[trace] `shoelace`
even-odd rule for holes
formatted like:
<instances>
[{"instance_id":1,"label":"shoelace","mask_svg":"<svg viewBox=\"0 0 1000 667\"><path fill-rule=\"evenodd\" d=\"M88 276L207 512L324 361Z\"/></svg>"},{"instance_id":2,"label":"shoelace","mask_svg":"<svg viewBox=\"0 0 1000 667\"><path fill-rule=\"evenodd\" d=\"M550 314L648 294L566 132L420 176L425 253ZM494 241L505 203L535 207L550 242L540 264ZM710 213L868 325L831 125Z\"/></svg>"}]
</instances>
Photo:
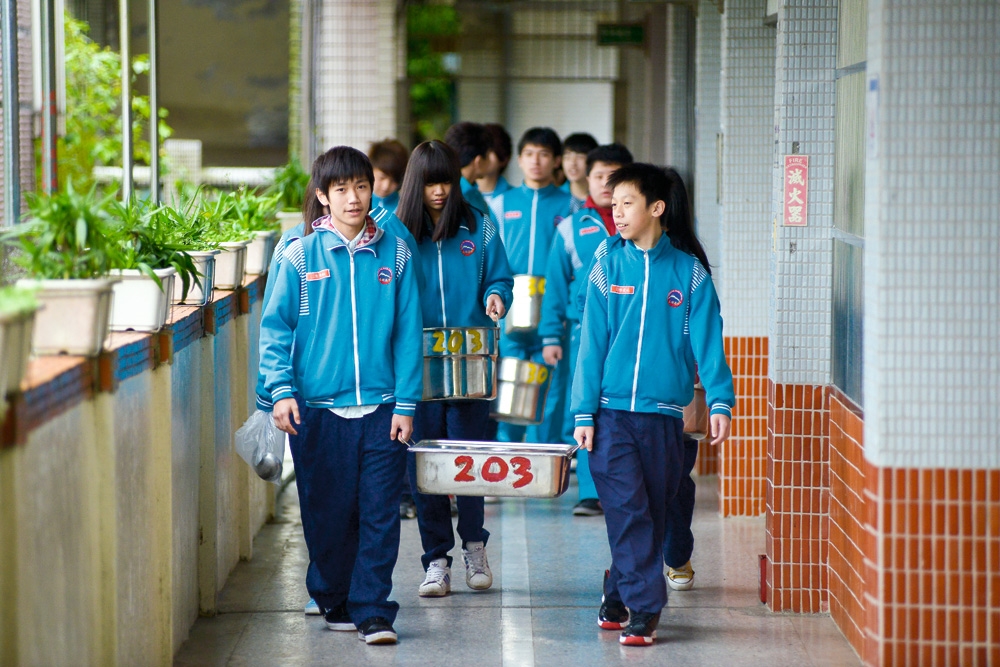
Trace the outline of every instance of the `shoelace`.
<instances>
[{"instance_id":1,"label":"shoelace","mask_svg":"<svg viewBox=\"0 0 1000 667\"><path fill-rule=\"evenodd\" d=\"M447 570L433 563L428 568L426 575L425 582L430 581L438 584L443 583L448 576Z\"/></svg>"},{"instance_id":2,"label":"shoelace","mask_svg":"<svg viewBox=\"0 0 1000 667\"><path fill-rule=\"evenodd\" d=\"M477 549L475 550L469 551L464 554L466 559L467 567L471 567L474 573L484 573L487 566L487 561L485 549Z\"/></svg>"}]
</instances>

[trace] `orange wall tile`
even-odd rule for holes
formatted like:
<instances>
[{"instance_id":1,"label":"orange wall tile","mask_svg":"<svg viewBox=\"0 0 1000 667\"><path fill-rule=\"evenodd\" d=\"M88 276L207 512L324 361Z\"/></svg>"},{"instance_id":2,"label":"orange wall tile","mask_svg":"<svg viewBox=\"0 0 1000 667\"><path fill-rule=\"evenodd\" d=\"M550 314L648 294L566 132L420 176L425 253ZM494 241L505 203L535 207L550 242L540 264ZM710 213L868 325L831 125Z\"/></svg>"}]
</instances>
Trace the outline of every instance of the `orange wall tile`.
<instances>
[{"instance_id":1,"label":"orange wall tile","mask_svg":"<svg viewBox=\"0 0 1000 667\"><path fill-rule=\"evenodd\" d=\"M723 516L759 516L765 510L765 493L767 474L767 435L768 339L764 337L731 337L724 340L727 361L733 373L736 401L731 436L718 450L716 463L719 480L720 512ZM701 448L711 448L706 442Z\"/></svg>"}]
</instances>

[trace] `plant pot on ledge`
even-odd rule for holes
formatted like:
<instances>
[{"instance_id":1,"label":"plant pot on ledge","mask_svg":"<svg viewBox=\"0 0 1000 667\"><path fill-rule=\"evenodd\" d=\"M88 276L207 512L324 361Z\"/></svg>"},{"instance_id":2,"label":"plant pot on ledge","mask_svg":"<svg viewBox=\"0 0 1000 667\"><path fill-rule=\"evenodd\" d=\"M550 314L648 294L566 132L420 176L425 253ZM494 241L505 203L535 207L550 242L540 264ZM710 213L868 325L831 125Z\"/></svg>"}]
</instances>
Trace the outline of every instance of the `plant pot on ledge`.
<instances>
[{"instance_id":1,"label":"plant pot on ledge","mask_svg":"<svg viewBox=\"0 0 1000 667\"><path fill-rule=\"evenodd\" d=\"M221 252L216 258L215 265L215 288L227 290L234 290L242 285L245 275L248 241L241 241L237 242L224 242L219 244Z\"/></svg>"},{"instance_id":2,"label":"plant pot on ledge","mask_svg":"<svg viewBox=\"0 0 1000 667\"><path fill-rule=\"evenodd\" d=\"M24 279L17 281L17 286L37 290L36 298L43 308L36 314L32 343L33 352L37 355L67 354L85 356L96 356L101 352L109 330L114 286L120 279L111 277L94 279Z\"/></svg>"},{"instance_id":3,"label":"plant pot on ledge","mask_svg":"<svg viewBox=\"0 0 1000 667\"><path fill-rule=\"evenodd\" d=\"M281 228L281 233L284 233L303 222L303 213L300 211L281 211L276 214Z\"/></svg>"},{"instance_id":4,"label":"plant pot on ledge","mask_svg":"<svg viewBox=\"0 0 1000 667\"><path fill-rule=\"evenodd\" d=\"M4 398L17 390L24 376L31 351L32 332L38 306L32 298L9 309L5 307L4 291L11 292L17 288L8 288L0 291L0 413Z\"/></svg>"},{"instance_id":5,"label":"plant pot on ledge","mask_svg":"<svg viewBox=\"0 0 1000 667\"><path fill-rule=\"evenodd\" d=\"M113 287L114 295L110 327L112 331L123 331L154 332L161 329L169 316L171 300L174 293L174 285L177 271L171 268L153 270L160 280L160 284L141 271L128 269L113 271L111 275L122 279Z\"/></svg>"},{"instance_id":6,"label":"plant pot on ledge","mask_svg":"<svg viewBox=\"0 0 1000 667\"><path fill-rule=\"evenodd\" d=\"M267 273L276 242L277 238L277 233L273 231L257 231L254 238L247 248L246 268L244 272L248 275L261 275Z\"/></svg>"},{"instance_id":7,"label":"plant pot on ledge","mask_svg":"<svg viewBox=\"0 0 1000 667\"><path fill-rule=\"evenodd\" d=\"M183 282L179 279L174 279L173 296L173 303L194 306L205 306L211 301L213 293L216 262L216 257L221 253L217 249L207 251L188 251L199 274L198 284L191 284L186 297L183 293Z\"/></svg>"}]
</instances>

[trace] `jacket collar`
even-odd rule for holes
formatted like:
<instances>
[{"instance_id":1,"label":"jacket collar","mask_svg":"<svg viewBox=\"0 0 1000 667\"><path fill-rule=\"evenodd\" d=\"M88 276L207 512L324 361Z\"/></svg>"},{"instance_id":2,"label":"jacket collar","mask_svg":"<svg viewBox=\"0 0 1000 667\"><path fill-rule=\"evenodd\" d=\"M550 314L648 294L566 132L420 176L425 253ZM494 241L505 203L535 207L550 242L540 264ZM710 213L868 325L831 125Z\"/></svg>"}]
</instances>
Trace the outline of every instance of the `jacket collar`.
<instances>
[{"instance_id":1,"label":"jacket collar","mask_svg":"<svg viewBox=\"0 0 1000 667\"><path fill-rule=\"evenodd\" d=\"M333 250L341 248L349 249L354 239L346 240L333 224L329 215L318 219L311 224L316 232L324 232L330 237L323 242L328 243L327 250ZM363 232L354 245L354 250L369 250L377 256L375 245L383 235L383 231L374 222L370 214L366 219L366 224Z\"/></svg>"},{"instance_id":2,"label":"jacket collar","mask_svg":"<svg viewBox=\"0 0 1000 667\"><path fill-rule=\"evenodd\" d=\"M622 241L627 249L638 254L647 254L651 260L655 260L664 255L669 253L673 248L669 238L665 232L662 232L655 246L647 251L640 250L632 240L626 240L622 239ZM620 235L617 238L621 239Z\"/></svg>"},{"instance_id":3,"label":"jacket collar","mask_svg":"<svg viewBox=\"0 0 1000 667\"><path fill-rule=\"evenodd\" d=\"M537 189L532 188L525 183L523 181L520 187L525 194L532 195L537 192L541 196L546 196L554 192L559 191L559 187L551 183L543 188Z\"/></svg>"}]
</instances>

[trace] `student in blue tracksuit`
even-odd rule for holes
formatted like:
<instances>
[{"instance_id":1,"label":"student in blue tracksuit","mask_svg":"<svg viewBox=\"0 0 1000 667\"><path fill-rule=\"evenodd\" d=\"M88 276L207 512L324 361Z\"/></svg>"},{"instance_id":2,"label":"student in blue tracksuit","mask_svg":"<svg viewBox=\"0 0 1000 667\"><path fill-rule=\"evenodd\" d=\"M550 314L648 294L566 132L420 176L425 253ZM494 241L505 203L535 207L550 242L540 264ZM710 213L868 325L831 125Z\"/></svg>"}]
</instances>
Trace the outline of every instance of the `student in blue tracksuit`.
<instances>
[{"instance_id":1,"label":"student in blue tracksuit","mask_svg":"<svg viewBox=\"0 0 1000 667\"><path fill-rule=\"evenodd\" d=\"M372 163L375 180L373 189L372 208L380 206L391 213L395 211L399 198L399 191L406 168L409 152L402 143L394 139L387 139L371 144L368 155Z\"/></svg>"},{"instance_id":2,"label":"student in blue tracksuit","mask_svg":"<svg viewBox=\"0 0 1000 667\"><path fill-rule=\"evenodd\" d=\"M369 215L373 176L371 164L363 153L349 147L336 147L316 159L311 179L319 202L329 210L329 217L318 220L310 234L287 243L277 268L272 291L261 318L260 365L273 405L272 415L276 426L287 433L297 475L308 478L300 492L303 529L312 564L306 585L321 609L331 630L356 630L368 644L395 643L397 638L392 625L399 605L388 599L399 545L399 494L407 462L403 442L410 437L417 402L422 395L421 331L422 325L416 263L405 241L378 228Z\"/></svg>"},{"instance_id":3,"label":"student in blue tracksuit","mask_svg":"<svg viewBox=\"0 0 1000 667\"><path fill-rule=\"evenodd\" d=\"M496 320L503 318L511 301L513 280L504 248L491 219L468 204L461 195L459 162L456 152L439 140L422 143L414 151L403 184L398 214L419 244L416 257L423 272L426 288L422 291L421 306L425 328L455 327L459 329L494 327ZM424 495L415 489L415 456L409 455L409 472L417 507L417 518L423 549L422 563L426 575L418 590L420 597L441 597L450 593L450 551L455 545L450 503L447 495ZM425 401L418 404L414 426L415 439L449 439L482 441L491 439L489 431L490 400L459 400ZM484 497L457 497L458 533L461 539L467 586L475 590L488 589L493 583L485 549L490 534L484 527Z\"/></svg>"},{"instance_id":4,"label":"student in blue tracksuit","mask_svg":"<svg viewBox=\"0 0 1000 667\"><path fill-rule=\"evenodd\" d=\"M571 196L553 184L553 171L561 159L562 145L558 136L552 129L537 127L526 131L518 143L518 163L524 175L524 184L494 198L491 205L514 274L536 276L536 287L543 292L546 261L559 223L570 216ZM526 428L506 423L499 424L497 440L520 443L527 436L528 442L559 443L564 409L564 387L569 370L564 362L552 371L542 424ZM509 334L501 327L500 355L543 363L541 338L536 331Z\"/></svg>"},{"instance_id":5,"label":"student in blue tracksuit","mask_svg":"<svg viewBox=\"0 0 1000 667\"><path fill-rule=\"evenodd\" d=\"M444 143L451 147L458 157L460 168L460 190L466 201L477 211L485 215L490 215L490 209L477 186L477 179L484 173L487 157L491 144L491 136L482 124L464 121L453 125L445 132Z\"/></svg>"},{"instance_id":6,"label":"student in blue tracksuit","mask_svg":"<svg viewBox=\"0 0 1000 667\"><path fill-rule=\"evenodd\" d=\"M620 643L627 645L652 645L660 613L667 600L667 585L663 573L662 550L667 502L676 494L682 467L683 407L691 402L696 363L710 408L713 446L727 439L735 400L732 377L724 356L722 322L718 299L706 266L708 261L689 223L678 219L680 211L686 211L687 194L680 177L652 165L634 164L618 169L611 177L614 219L620 235L599 246L589 276L572 404L576 420L575 439L590 452L591 470L605 513L612 563L605 575L598 625L605 629L622 629Z\"/></svg>"},{"instance_id":7,"label":"student in blue tracksuit","mask_svg":"<svg viewBox=\"0 0 1000 667\"><path fill-rule=\"evenodd\" d=\"M482 174L476 181L479 190L487 204L491 203L494 197L501 195L512 187L503 174L512 156L512 141L510 136L502 125L494 123L488 123L484 125L490 136L491 145Z\"/></svg>"},{"instance_id":8,"label":"student in blue tracksuit","mask_svg":"<svg viewBox=\"0 0 1000 667\"><path fill-rule=\"evenodd\" d=\"M567 180L559 187L573 196L571 209L574 214L584 208L589 192L586 168L588 154L598 147L598 143L594 137L587 133L575 133L566 137L563 142L562 169Z\"/></svg>"},{"instance_id":9,"label":"student in blue tracksuit","mask_svg":"<svg viewBox=\"0 0 1000 667\"><path fill-rule=\"evenodd\" d=\"M545 290L539 334L542 339L544 361L551 366L559 365L565 355L568 369L575 369L579 345L581 310L577 294L586 281L596 248L606 239L617 234L611 211L611 191L607 184L608 178L616 169L634 162L631 153L620 143L593 148L586 156L585 170L589 193L583 209L558 225L556 238L550 250L545 277ZM589 459L586 450L577 451L578 502L572 511L574 515L595 516L603 513L589 469ZM573 417L567 397L561 442L573 443ZM572 382L567 381L565 392L570 393Z\"/></svg>"}]
</instances>

